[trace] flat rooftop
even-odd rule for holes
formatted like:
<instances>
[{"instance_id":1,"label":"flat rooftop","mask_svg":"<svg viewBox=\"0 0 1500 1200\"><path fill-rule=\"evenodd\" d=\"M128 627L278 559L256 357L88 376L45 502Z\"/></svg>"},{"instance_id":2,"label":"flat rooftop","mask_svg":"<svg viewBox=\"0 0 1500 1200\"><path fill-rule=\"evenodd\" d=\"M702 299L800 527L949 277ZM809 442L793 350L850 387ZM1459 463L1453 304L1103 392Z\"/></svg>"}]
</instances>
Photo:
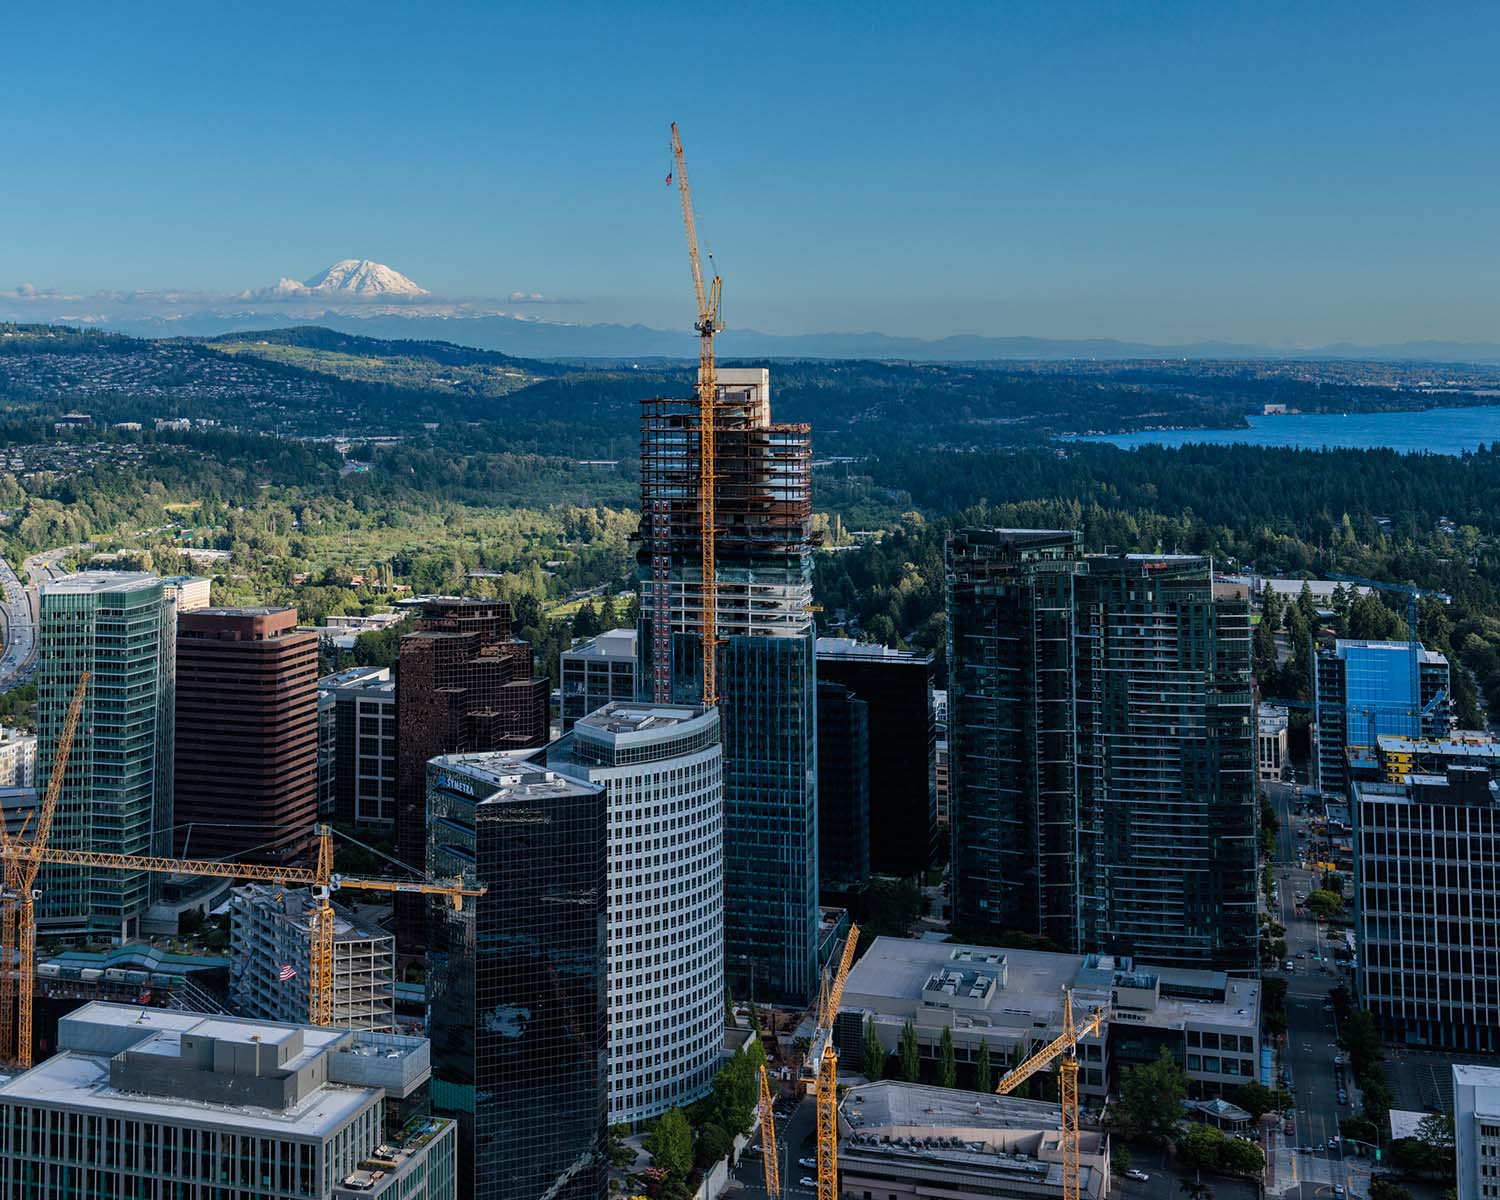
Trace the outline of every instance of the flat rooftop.
<instances>
[{"instance_id":1,"label":"flat rooftop","mask_svg":"<svg viewBox=\"0 0 1500 1200\"><path fill-rule=\"evenodd\" d=\"M116 1117L124 1110L140 1120L156 1118L220 1128L227 1132L254 1130L281 1135L326 1136L344 1124L378 1096L378 1088L333 1084L318 1086L286 1110L182 1099L118 1090L110 1084L110 1059L125 1050L176 1058L184 1035L201 1035L228 1042L277 1044L301 1031L304 1051L281 1066L293 1071L351 1037L351 1030L294 1027L279 1023L94 1002L65 1018L58 1038L65 1049L39 1065L0 1084L0 1098L56 1108L98 1112Z\"/></svg>"},{"instance_id":2,"label":"flat rooftop","mask_svg":"<svg viewBox=\"0 0 1500 1200\"><path fill-rule=\"evenodd\" d=\"M934 1134L942 1127L1005 1129L1030 1129L1055 1131L1060 1127L1061 1110L1058 1104L1005 1095L997 1095L888 1080L850 1088L844 1107L858 1106L862 1126L897 1126L932 1127Z\"/></svg>"},{"instance_id":3,"label":"flat rooftop","mask_svg":"<svg viewBox=\"0 0 1500 1200\"><path fill-rule=\"evenodd\" d=\"M1084 956L880 936L851 971L842 999L841 1010L867 1010L886 1018L905 1019L927 1006L923 992L943 991L957 1001L973 999L976 1004L953 1003L954 1031L988 1029L1017 1036L1060 1024L1063 987L1075 989L1074 1012L1086 1011L1095 994L1121 988L1157 989L1153 1007L1129 1009L1136 1024L1175 1027L1191 1021L1255 1033L1259 1026L1260 982L1231 976L1223 972L1156 966L1103 955L1092 960ZM970 994L982 976L999 982L988 1002ZM951 991L939 986L945 974L955 981Z\"/></svg>"},{"instance_id":4,"label":"flat rooftop","mask_svg":"<svg viewBox=\"0 0 1500 1200\"><path fill-rule=\"evenodd\" d=\"M320 690L330 690L342 688L356 688L372 690L387 690L394 691L395 685L389 668L364 666L354 667L322 677L317 683Z\"/></svg>"},{"instance_id":5,"label":"flat rooftop","mask_svg":"<svg viewBox=\"0 0 1500 1200\"><path fill-rule=\"evenodd\" d=\"M607 631L583 641L564 652L573 658L592 657L625 659L634 658L636 654L637 636L636 630L622 628Z\"/></svg>"},{"instance_id":6,"label":"flat rooftop","mask_svg":"<svg viewBox=\"0 0 1500 1200\"><path fill-rule=\"evenodd\" d=\"M428 760L429 771L450 772L491 788L488 794L474 795L477 803L499 802L512 799L538 799L557 796L598 794L598 785L572 779L530 759L538 750L516 752L491 751L445 755Z\"/></svg>"},{"instance_id":7,"label":"flat rooftop","mask_svg":"<svg viewBox=\"0 0 1500 1200\"><path fill-rule=\"evenodd\" d=\"M45 582L41 588L42 593L63 594L98 594L121 590L132 590L161 583L161 578L149 572L131 571L82 571Z\"/></svg>"},{"instance_id":8,"label":"flat rooftop","mask_svg":"<svg viewBox=\"0 0 1500 1200\"><path fill-rule=\"evenodd\" d=\"M612 701L589 715L579 719L575 725L591 732L615 735L632 734L678 727L705 714L705 710L699 706L643 704L625 701Z\"/></svg>"},{"instance_id":9,"label":"flat rooftop","mask_svg":"<svg viewBox=\"0 0 1500 1200\"><path fill-rule=\"evenodd\" d=\"M902 663L926 664L932 661L932 655L897 649L879 644L859 642L854 639L838 637L818 637L815 648L818 657L858 660L883 661Z\"/></svg>"}]
</instances>

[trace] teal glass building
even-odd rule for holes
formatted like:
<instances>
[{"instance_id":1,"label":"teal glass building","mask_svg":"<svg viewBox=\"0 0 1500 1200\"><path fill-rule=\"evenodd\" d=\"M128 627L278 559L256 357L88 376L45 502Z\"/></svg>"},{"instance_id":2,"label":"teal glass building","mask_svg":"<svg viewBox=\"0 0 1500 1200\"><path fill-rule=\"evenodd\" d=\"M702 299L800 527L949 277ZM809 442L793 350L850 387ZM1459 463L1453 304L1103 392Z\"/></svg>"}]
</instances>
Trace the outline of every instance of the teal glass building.
<instances>
[{"instance_id":1,"label":"teal glass building","mask_svg":"<svg viewBox=\"0 0 1500 1200\"><path fill-rule=\"evenodd\" d=\"M55 848L138 855L171 852L175 641L175 603L165 595L162 580L147 573L96 571L67 576L44 585L40 598L37 716L38 730L38 786L45 789L70 700L82 671L92 674L59 797L50 843ZM41 872L38 926L43 933L80 933L125 939L137 936L152 893L152 877L142 872L98 871L55 865Z\"/></svg>"}]
</instances>

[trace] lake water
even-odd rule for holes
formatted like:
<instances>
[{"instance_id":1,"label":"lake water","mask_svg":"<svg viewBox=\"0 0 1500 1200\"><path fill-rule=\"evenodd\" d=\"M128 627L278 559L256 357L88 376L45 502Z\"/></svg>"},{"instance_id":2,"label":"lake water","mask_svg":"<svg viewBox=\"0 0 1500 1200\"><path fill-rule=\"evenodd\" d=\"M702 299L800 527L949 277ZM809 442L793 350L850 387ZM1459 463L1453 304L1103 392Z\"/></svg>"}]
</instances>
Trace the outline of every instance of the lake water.
<instances>
[{"instance_id":1,"label":"lake water","mask_svg":"<svg viewBox=\"0 0 1500 1200\"><path fill-rule=\"evenodd\" d=\"M1190 444L1235 444L1312 449L1339 448L1388 448L1400 451L1457 455L1483 444L1500 443L1500 406L1438 408L1424 411L1357 414L1309 414L1248 417L1250 428L1145 431L1113 435L1095 435L1065 440L1103 442L1129 449L1149 445L1175 447Z\"/></svg>"}]
</instances>

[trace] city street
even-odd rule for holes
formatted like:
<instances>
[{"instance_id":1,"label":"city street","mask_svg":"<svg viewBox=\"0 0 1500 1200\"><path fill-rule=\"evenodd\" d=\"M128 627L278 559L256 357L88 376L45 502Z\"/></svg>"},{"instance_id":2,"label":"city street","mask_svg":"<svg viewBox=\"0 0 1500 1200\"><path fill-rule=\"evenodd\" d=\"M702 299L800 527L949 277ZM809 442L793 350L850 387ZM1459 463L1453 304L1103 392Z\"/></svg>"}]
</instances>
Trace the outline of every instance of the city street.
<instances>
[{"instance_id":1,"label":"city street","mask_svg":"<svg viewBox=\"0 0 1500 1200\"><path fill-rule=\"evenodd\" d=\"M776 1114L778 1151L782 1194L795 1200L816 1196L816 1187L803 1186L800 1182L803 1178L816 1178L816 1169L799 1165L799 1158L815 1159L816 1106L812 1098L808 1097L797 1103L790 1113L784 1115L785 1105L779 1102ZM748 1200L766 1200L763 1160L755 1150L758 1140L748 1148L732 1173L728 1189Z\"/></svg>"},{"instance_id":2,"label":"city street","mask_svg":"<svg viewBox=\"0 0 1500 1200\"><path fill-rule=\"evenodd\" d=\"M1328 995L1342 979L1319 923L1298 907L1294 898L1318 887L1318 874L1302 867L1300 849L1311 839L1310 818L1300 816L1296 786L1272 783L1267 790L1281 821L1274 872L1280 894L1275 916L1286 928L1287 955L1294 970L1267 972L1267 978L1280 977L1288 979L1287 1014L1288 1027L1277 1065L1288 1073L1296 1107L1294 1135L1278 1130L1274 1138L1272 1191L1282 1194L1331 1196L1336 1185L1352 1197L1368 1196L1369 1163L1328 1148L1329 1139L1338 1137L1340 1117L1355 1114L1358 1098L1346 1069L1342 1069L1336 1021ZM1346 1103L1339 1103L1340 1081L1347 1089Z\"/></svg>"}]
</instances>

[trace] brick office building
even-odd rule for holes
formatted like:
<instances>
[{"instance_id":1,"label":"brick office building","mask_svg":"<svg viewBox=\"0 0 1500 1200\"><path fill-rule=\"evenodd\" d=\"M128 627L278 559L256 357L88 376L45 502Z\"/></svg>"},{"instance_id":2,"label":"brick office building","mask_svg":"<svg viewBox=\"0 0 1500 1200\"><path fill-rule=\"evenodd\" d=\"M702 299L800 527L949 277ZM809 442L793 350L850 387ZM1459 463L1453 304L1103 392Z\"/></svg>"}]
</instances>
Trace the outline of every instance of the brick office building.
<instances>
[{"instance_id":1,"label":"brick office building","mask_svg":"<svg viewBox=\"0 0 1500 1200\"><path fill-rule=\"evenodd\" d=\"M198 858L238 857L245 861L292 862L308 854L317 813L317 634L297 628L298 612L290 608L212 608L179 613L176 649L174 851Z\"/></svg>"}]
</instances>

